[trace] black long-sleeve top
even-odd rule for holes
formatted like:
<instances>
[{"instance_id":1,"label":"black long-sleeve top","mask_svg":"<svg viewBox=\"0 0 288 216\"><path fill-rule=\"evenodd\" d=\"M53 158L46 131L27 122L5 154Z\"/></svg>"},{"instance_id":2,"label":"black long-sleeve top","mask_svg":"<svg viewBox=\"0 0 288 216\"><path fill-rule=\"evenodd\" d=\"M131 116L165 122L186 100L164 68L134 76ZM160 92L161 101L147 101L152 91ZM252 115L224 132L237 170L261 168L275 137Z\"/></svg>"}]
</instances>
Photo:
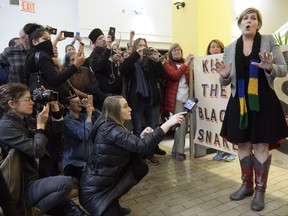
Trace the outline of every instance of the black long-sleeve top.
<instances>
[{"instance_id":1,"label":"black long-sleeve top","mask_svg":"<svg viewBox=\"0 0 288 216\"><path fill-rule=\"evenodd\" d=\"M115 95L121 94L122 90L122 77L119 71L119 64L116 64L112 62L110 58L115 53L109 49L106 48L96 47L90 55L89 58L89 64L96 77L97 81L99 81L99 86L102 91L113 94L117 94Z\"/></svg>"},{"instance_id":2,"label":"black long-sleeve top","mask_svg":"<svg viewBox=\"0 0 288 216\"><path fill-rule=\"evenodd\" d=\"M24 77L29 81L30 74L32 73L36 73L41 69L42 72L45 79L51 84L55 86L57 86L63 83L67 80L77 71L77 67L74 64L69 67L65 70L60 72L57 72L55 65L52 59L46 52L40 51L39 62L39 66L40 68L37 68L35 61L35 55L38 50L34 48L28 53L27 58L25 63L24 72ZM28 86L32 85L32 83L27 83Z\"/></svg>"}]
</instances>

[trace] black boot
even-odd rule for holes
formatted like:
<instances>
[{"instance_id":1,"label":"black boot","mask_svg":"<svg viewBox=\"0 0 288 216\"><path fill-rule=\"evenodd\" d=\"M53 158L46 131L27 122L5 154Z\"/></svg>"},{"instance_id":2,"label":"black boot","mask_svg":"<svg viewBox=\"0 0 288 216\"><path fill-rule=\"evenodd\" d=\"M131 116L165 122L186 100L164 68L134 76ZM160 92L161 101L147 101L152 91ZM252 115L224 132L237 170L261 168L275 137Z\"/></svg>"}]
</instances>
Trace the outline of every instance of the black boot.
<instances>
[{"instance_id":1,"label":"black boot","mask_svg":"<svg viewBox=\"0 0 288 216\"><path fill-rule=\"evenodd\" d=\"M127 215L131 213L131 209L128 207L120 207L120 211L122 215Z\"/></svg>"},{"instance_id":2,"label":"black boot","mask_svg":"<svg viewBox=\"0 0 288 216\"><path fill-rule=\"evenodd\" d=\"M268 175L271 162L271 154L266 161L262 164L254 157L254 161L255 179L255 183L256 185L255 190L255 194L251 205L251 209L255 211L259 211L263 210L265 205L264 201L265 197L265 193L267 185Z\"/></svg>"},{"instance_id":3,"label":"black boot","mask_svg":"<svg viewBox=\"0 0 288 216\"><path fill-rule=\"evenodd\" d=\"M89 216L89 214L88 214L84 211L76 204L72 201L71 200L68 206L65 211L65 216Z\"/></svg>"},{"instance_id":4,"label":"black boot","mask_svg":"<svg viewBox=\"0 0 288 216\"><path fill-rule=\"evenodd\" d=\"M99 207L97 210L97 214L100 215L102 215L107 209L111 203L117 201L118 203L119 198L128 192L132 187L136 185L139 181L134 178L133 174L130 169L129 171L126 172L118 182L113 189L112 189L96 204L100 206Z\"/></svg>"},{"instance_id":5,"label":"black boot","mask_svg":"<svg viewBox=\"0 0 288 216\"><path fill-rule=\"evenodd\" d=\"M240 160L240 164L241 168L242 176L241 178L243 183L242 184L240 188L235 192L230 195L230 199L233 200L241 200L248 196L252 196L254 191L253 186L253 156L249 155L251 156L246 156L246 157Z\"/></svg>"}]
</instances>

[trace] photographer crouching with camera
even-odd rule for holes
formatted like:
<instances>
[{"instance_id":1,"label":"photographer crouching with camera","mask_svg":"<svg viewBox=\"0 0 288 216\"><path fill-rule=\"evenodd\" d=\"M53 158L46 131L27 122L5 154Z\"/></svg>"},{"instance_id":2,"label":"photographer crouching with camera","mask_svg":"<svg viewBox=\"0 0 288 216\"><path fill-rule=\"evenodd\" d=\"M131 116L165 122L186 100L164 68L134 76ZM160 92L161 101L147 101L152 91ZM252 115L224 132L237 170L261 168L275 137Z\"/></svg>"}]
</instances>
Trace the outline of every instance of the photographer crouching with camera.
<instances>
[{"instance_id":1,"label":"photographer crouching with camera","mask_svg":"<svg viewBox=\"0 0 288 216\"><path fill-rule=\"evenodd\" d=\"M34 104L29 89L26 85L13 83L10 83L0 86L0 96L1 100L0 105L0 145L3 156L7 155L10 149L14 149L20 153L23 181L21 192L21 199L15 205L21 204L23 209L28 209L33 207L33 215L41 215L49 211L57 205L62 207L62 214L58 212L51 215L85 215L87 214L68 198L67 198L73 186L72 178L64 176L57 176L39 179L38 171L37 158L41 158L45 154L47 141L46 133L48 124L53 128L61 127L61 115L57 117L59 110L58 101L46 101L42 108L38 113L36 117L36 122L32 122L30 117L33 111ZM51 124L48 123L50 108L52 111ZM40 96L45 98L47 92L43 91ZM49 100L56 99L49 96Z\"/></svg>"}]
</instances>

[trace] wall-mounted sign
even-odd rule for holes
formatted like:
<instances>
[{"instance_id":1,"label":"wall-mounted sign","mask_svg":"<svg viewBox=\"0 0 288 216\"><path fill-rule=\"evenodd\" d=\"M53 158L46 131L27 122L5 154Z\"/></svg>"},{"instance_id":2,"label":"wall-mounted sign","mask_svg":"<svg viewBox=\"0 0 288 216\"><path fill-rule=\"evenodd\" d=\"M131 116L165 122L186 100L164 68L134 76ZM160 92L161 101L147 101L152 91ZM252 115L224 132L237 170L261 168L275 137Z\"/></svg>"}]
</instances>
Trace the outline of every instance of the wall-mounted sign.
<instances>
[{"instance_id":1,"label":"wall-mounted sign","mask_svg":"<svg viewBox=\"0 0 288 216\"><path fill-rule=\"evenodd\" d=\"M19 0L10 0L10 4L19 5Z\"/></svg>"},{"instance_id":2,"label":"wall-mounted sign","mask_svg":"<svg viewBox=\"0 0 288 216\"><path fill-rule=\"evenodd\" d=\"M21 0L20 1L20 5L19 3L20 9L21 11L35 13L35 1L29 0L31 1Z\"/></svg>"}]
</instances>

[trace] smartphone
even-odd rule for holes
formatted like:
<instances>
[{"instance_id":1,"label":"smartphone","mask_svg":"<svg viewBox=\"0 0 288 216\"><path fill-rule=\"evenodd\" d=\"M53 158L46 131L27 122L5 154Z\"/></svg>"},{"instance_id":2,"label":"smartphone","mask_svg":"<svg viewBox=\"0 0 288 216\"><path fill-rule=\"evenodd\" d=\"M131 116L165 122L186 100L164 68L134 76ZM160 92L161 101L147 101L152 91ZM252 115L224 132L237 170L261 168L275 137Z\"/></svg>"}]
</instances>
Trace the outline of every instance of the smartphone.
<instances>
[{"instance_id":1,"label":"smartphone","mask_svg":"<svg viewBox=\"0 0 288 216\"><path fill-rule=\"evenodd\" d=\"M80 32L76 32L75 35L78 37L80 37Z\"/></svg>"},{"instance_id":2,"label":"smartphone","mask_svg":"<svg viewBox=\"0 0 288 216\"><path fill-rule=\"evenodd\" d=\"M147 55L145 56L149 55L152 55L154 51L146 48L144 49L143 50L143 55Z\"/></svg>"},{"instance_id":3,"label":"smartphone","mask_svg":"<svg viewBox=\"0 0 288 216\"><path fill-rule=\"evenodd\" d=\"M115 34L116 28L114 27L110 27L109 30L108 35L112 36L111 37L111 40L114 41L115 39Z\"/></svg>"},{"instance_id":4,"label":"smartphone","mask_svg":"<svg viewBox=\"0 0 288 216\"><path fill-rule=\"evenodd\" d=\"M47 28L47 30L48 30L50 34L56 35L57 33L57 29L55 28Z\"/></svg>"},{"instance_id":5,"label":"smartphone","mask_svg":"<svg viewBox=\"0 0 288 216\"><path fill-rule=\"evenodd\" d=\"M93 106L93 95L87 95L88 103L89 104Z\"/></svg>"},{"instance_id":6,"label":"smartphone","mask_svg":"<svg viewBox=\"0 0 288 216\"><path fill-rule=\"evenodd\" d=\"M74 32L72 32L64 31L63 33L64 37L74 37Z\"/></svg>"}]
</instances>

